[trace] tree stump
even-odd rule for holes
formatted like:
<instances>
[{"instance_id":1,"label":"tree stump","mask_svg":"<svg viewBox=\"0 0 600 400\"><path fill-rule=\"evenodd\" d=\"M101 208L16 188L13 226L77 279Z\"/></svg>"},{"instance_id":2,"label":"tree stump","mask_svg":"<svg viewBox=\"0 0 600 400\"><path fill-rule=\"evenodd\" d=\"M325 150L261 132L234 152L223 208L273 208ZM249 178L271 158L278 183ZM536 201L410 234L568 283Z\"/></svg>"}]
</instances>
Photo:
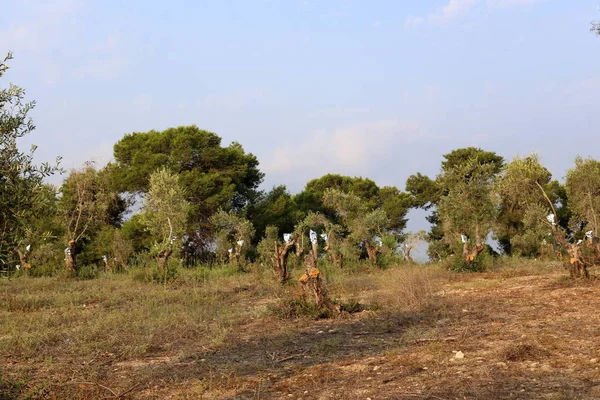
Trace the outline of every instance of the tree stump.
<instances>
[{"instance_id":1,"label":"tree stump","mask_svg":"<svg viewBox=\"0 0 600 400\"><path fill-rule=\"evenodd\" d=\"M589 278L588 266L586 261L582 258L582 250L579 245L571 244L567 246L567 250L569 257L569 262L565 265L570 274L571 278Z\"/></svg>"},{"instance_id":2,"label":"tree stump","mask_svg":"<svg viewBox=\"0 0 600 400\"><path fill-rule=\"evenodd\" d=\"M467 242L463 246L463 259L465 263L469 264L473 263L477 256L483 252L485 248L486 247L481 244L477 244L471 249L470 250Z\"/></svg>"},{"instance_id":3,"label":"tree stump","mask_svg":"<svg viewBox=\"0 0 600 400\"><path fill-rule=\"evenodd\" d=\"M321 274L316 264L316 258L311 251L304 259L305 265L305 274L303 274L299 280L302 285L303 295L306 300L310 296L310 292L312 292L316 306L320 308L322 307L326 308L330 311L336 313L340 312L339 307L334 305L330 300L324 282L321 277Z\"/></svg>"}]
</instances>

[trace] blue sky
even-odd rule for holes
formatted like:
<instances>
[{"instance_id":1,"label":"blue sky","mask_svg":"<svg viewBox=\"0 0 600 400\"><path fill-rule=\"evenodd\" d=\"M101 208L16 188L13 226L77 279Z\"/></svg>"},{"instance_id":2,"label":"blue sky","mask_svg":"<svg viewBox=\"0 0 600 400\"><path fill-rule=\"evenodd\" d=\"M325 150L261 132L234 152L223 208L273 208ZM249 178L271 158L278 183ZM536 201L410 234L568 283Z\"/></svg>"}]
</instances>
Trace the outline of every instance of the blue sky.
<instances>
[{"instance_id":1,"label":"blue sky","mask_svg":"<svg viewBox=\"0 0 600 400\"><path fill-rule=\"evenodd\" d=\"M589 32L590 21L600 19L599 0L569 0L303 1L290 0L198 1L100 1L72 0L23 1L1 0L0 51L15 51L6 79L27 89L28 98L38 101L32 116L38 128L22 144L37 143L40 161L63 155L65 168L77 167L90 158L102 164L111 159L112 145L126 133L191 124L218 133L226 143L237 141L257 156L266 175L265 188L284 183L293 192L300 190L306 181L329 172L370 177L382 185L404 186L406 178L416 171L436 175L443 154L453 149L473 145L497 152L507 158L537 152L557 178L562 178L577 154L600 158L600 38Z\"/></svg>"}]
</instances>

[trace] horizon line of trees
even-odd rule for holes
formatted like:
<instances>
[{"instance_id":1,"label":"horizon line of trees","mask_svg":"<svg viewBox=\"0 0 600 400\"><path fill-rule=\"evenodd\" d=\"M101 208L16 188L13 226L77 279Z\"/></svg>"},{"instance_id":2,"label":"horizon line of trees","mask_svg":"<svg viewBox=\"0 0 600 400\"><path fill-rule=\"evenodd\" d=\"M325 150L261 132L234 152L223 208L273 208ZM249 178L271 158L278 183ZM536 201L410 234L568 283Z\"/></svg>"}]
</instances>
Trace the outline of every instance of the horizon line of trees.
<instances>
[{"instance_id":1,"label":"horizon line of trees","mask_svg":"<svg viewBox=\"0 0 600 400\"><path fill-rule=\"evenodd\" d=\"M91 163L69 172L60 188L44 183L45 177L62 171L58 164L35 166L32 152L20 152L16 141L36 128L27 115L36 103L25 103L23 90L11 84L0 93L0 268L18 265L25 270L36 269L38 274L49 273L60 264L73 275L92 265L110 271L124 270L136 255L146 254L155 259L159 275L167 279L173 254L188 266L214 259L237 265L241 270L254 261L270 264L282 282L289 278L288 257L312 256L306 276L309 283L318 258L338 267L362 259L379 266L402 258L412 263L411 251L422 241L427 241L430 260L451 260L454 269L481 270L485 258L495 253L486 240L493 237L506 255L563 259L573 276L587 276L587 267L597 263L600 202L600 161L577 157L563 184L554 179L535 154L507 161L494 152L472 147L457 149L443 156L439 174L433 178L417 172L407 179L405 191L392 186L380 187L369 178L329 174L309 181L300 193L292 195L283 184L268 191L258 190L264 178L257 158L235 142L223 147L219 135L190 126L127 134L114 145L114 161L99 170ZM429 211L430 232L406 232L407 213L417 208ZM143 202L139 212L129 216L136 198ZM0 79L7 69L8 55L0 65Z\"/></svg>"}]
</instances>

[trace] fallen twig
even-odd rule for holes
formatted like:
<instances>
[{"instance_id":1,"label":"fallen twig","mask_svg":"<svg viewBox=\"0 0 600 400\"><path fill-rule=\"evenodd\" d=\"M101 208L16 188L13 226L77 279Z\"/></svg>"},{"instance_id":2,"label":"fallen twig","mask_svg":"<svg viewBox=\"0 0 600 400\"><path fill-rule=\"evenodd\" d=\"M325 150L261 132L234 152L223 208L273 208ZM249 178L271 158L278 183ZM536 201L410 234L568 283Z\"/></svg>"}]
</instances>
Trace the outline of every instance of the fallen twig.
<instances>
[{"instance_id":1,"label":"fallen twig","mask_svg":"<svg viewBox=\"0 0 600 400\"><path fill-rule=\"evenodd\" d=\"M297 354L286 357L275 361L275 362L279 363L292 359L300 357L305 355L308 351L304 351L304 352Z\"/></svg>"}]
</instances>

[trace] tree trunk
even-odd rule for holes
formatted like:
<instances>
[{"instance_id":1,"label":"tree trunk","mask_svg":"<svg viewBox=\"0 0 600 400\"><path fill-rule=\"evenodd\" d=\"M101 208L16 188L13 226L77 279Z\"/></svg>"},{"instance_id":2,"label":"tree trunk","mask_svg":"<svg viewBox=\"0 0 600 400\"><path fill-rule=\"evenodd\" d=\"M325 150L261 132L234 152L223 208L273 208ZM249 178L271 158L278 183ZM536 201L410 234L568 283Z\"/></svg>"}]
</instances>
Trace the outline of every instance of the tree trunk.
<instances>
[{"instance_id":1,"label":"tree trunk","mask_svg":"<svg viewBox=\"0 0 600 400\"><path fill-rule=\"evenodd\" d=\"M103 259L104 264L105 268L105 272L110 273L112 272L112 268L111 268L107 259Z\"/></svg>"},{"instance_id":2,"label":"tree trunk","mask_svg":"<svg viewBox=\"0 0 600 400\"><path fill-rule=\"evenodd\" d=\"M166 249L168 250L163 250L159 252L157 259L158 267L160 272L166 275L166 274L168 267L168 261L173 251L170 249Z\"/></svg>"},{"instance_id":3,"label":"tree trunk","mask_svg":"<svg viewBox=\"0 0 600 400\"><path fill-rule=\"evenodd\" d=\"M480 253L482 253L485 248L483 245L479 244L475 245L472 250L468 248L468 245L464 244L467 245L463 247L463 258L465 262L465 263L469 264L473 262L477 257Z\"/></svg>"},{"instance_id":4,"label":"tree trunk","mask_svg":"<svg viewBox=\"0 0 600 400\"><path fill-rule=\"evenodd\" d=\"M315 263L318 259L318 243L311 243L312 251L313 257L314 255Z\"/></svg>"},{"instance_id":5,"label":"tree trunk","mask_svg":"<svg viewBox=\"0 0 600 400\"><path fill-rule=\"evenodd\" d=\"M365 242L366 251L367 249L368 258L371 263L375 264L377 260L377 255L379 251L377 247L372 245L369 241Z\"/></svg>"},{"instance_id":6,"label":"tree trunk","mask_svg":"<svg viewBox=\"0 0 600 400\"><path fill-rule=\"evenodd\" d=\"M475 228L475 242L476 240L475 246L470 250L468 242L463 244L463 259L465 263L470 264L476 259L478 255L484 251L485 247L482 243L483 241L481 237L480 227L478 223Z\"/></svg>"},{"instance_id":7,"label":"tree trunk","mask_svg":"<svg viewBox=\"0 0 600 400\"><path fill-rule=\"evenodd\" d=\"M325 307L329 310L336 313L340 311L339 307L334 305L330 300L324 283L321 277L320 271L316 267L316 259L313 254L309 254L304 258L305 266L305 274L298 280L301 281L303 293L305 298L309 296L309 291L312 291L315 303L319 307Z\"/></svg>"},{"instance_id":8,"label":"tree trunk","mask_svg":"<svg viewBox=\"0 0 600 400\"><path fill-rule=\"evenodd\" d=\"M582 256L582 251L578 244L571 244L567 246L567 251L569 255L569 263L565 266L569 271L571 278L589 278L588 266L586 262Z\"/></svg>"},{"instance_id":9,"label":"tree trunk","mask_svg":"<svg viewBox=\"0 0 600 400\"><path fill-rule=\"evenodd\" d=\"M336 267L342 269L343 267L343 255L341 252L337 251L331 251L328 256L328 259L331 264Z\"/></svg>"},{"instance_id":10,"label":"tree trunk","mask_svg":"<svg viewBox=\"0 0 600 400\"><path fill-rule=\"evenodd\" d=\"M411 255L412 247L405 247L405 254L404 252L405 257L408 262L408 263L413 264L414 262Z\"/></svg>"},{"instance_id":11,"label":"tree trunk","mask_svg":"<svg viewBox=\"0 0 600 400\"><path fill-rule=\"evenodd\" d=\"M28 262L27 254L22 252L20 249L16 248L15 251L18 254L20 262L21 267L23 268L26 274L28 274L28 273L31 268L31 266Z\"/></svg>"},{"instance_id":12,"label":"tree trunk","mask_svg":"<svg viewBox=\"0 0 600 400\"><path fill-rule=\"evenodd\" d=\"M289 278L289 273L287 267L287 259L291 249L296 247L297 237L295 237L288 243L287 243L281 248L276 240L275 243L275 251L273 259L274 263L274 271L277 276L282 284L286 282Z\"/></svg>"},{"instance_id":13,"label":"tree trunk","mask_svg":"<svg viewBox=\"0 0 600 400\"><path fill-rule=\"evenodd\" d=\"M78 265L77 267L75 248L76 250L76 244L75 240L70 240L65 251L65 266L67 271L71 273L76 273L78 270Z\"/></svg>"}]
</instances>

